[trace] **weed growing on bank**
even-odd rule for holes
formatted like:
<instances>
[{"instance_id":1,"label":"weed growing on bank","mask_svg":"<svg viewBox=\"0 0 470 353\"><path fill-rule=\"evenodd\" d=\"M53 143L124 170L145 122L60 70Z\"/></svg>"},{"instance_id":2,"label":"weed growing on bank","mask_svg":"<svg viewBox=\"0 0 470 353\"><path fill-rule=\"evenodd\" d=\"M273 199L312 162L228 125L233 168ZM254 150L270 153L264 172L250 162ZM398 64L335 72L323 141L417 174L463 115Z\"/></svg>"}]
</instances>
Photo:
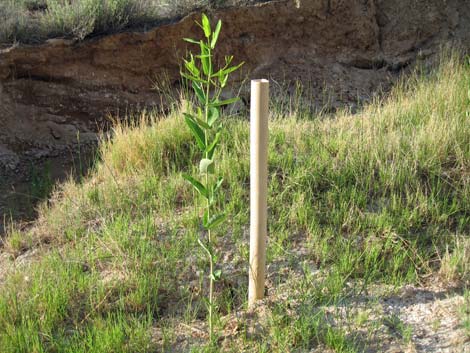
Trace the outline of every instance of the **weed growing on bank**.
<instances>
[{"instance_id":1,"label":"weed growing on bank","mask_svg":"<svg viewBox=\"0 0 470 353\"><path fill-rule=\"evenodd\" d=\"M198 239L198 243L206 254L209 262L209 277L208 316L210 341L213 342L213 321L214 301L213 297L214 283L221 278L221 270L216 268L218 255L214 247L213 230L225 222L227 215L224 211L224 204L216 204L216 200L220 198L218 194L224 181L223 176L214 176L218 169L216 156L222 133L221 108L229 105L238 101L237 97L226 100L220 100L221 92L227 84L230 74L239 69L243 64L231 66L233 57L225 56L225 65L218 70L215 66L213 60L214 52L222 26L220 19L213 31L210 22L207 16L203 13L201 23L196 22L203 31L206 40L199 40L184 38L187 42L198 45L201 52L197 55L190 54L188 60L184 60L185 71L181 73L182 77L189 81L197 98L195 107L190 107L188 112L183 113L186 124L193 135L203 157L199 163L199 172L205 180L200 180L186 173L182 175L193 187L196 192L205 199L204 213L202 219L202 224L207 234L207 240Z\"/></svg>"}]
</instances>

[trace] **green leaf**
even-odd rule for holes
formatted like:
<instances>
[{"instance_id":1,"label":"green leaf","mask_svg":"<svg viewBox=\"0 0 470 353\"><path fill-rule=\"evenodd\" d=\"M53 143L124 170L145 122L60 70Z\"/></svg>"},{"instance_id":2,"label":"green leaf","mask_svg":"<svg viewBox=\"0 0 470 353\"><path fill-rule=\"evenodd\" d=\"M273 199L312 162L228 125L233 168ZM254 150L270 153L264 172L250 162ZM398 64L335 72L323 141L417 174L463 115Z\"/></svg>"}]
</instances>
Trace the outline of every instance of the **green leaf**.
<instances>
[{"instance_id":1,"label":"green leaf","mask_svg":"<svg viewBox=\"0 0 470 353\"><path fill-rule=\"evenodd\" d=\"M223 70L223 72L226 76L227 75L237 70L242 66L244 65L244 62L241 62L241 63L235 66L233 66L229 68Z\"/></svg>"},{"instance_id":2,"label":"green leaf","mask_svg":"<svg viewBox=\"0 0 470 353\"><path fill-rule=\"evenodd\" d=\"M222 177L219 177L217 180L216 184L212 186L212 192L209 200L211 205L213 204L216 198L217 197L215 197L222 184L224 180Z\"/></svg>"},{"instance_id":3,"label":"green leaf","mask_svg":"<svg viewBox=\"0 0 470 353\"><path fill-rule=\"evenodd\" d=\"M185 66L188 71L195 77L199 78L200 74L200 70L196 67L194 60L194 58L191 54L191 59L190 61L184 60ZM193 82L195 82L194 80Z\"/></svg>"},{"instance_id":4,"label":"green leaf","mask_svg":"<svg viewBox=\"0 0 470 353\"><path fill-rule=\"evenodd\" d=\"M222 214L215 215L211 217L210 218L207 222L205 226L206 229L212 229L216 227L225 221L226 217L225 213L220 213Z\"/></svg>"},{"instance_id":5,"label":"green leaf","mask_svg":"<svg viewBox=\"0 0 470 353\"><path fill-rule=\"evenodd\" d=\"M196 120L199 125L205 129L209 130L209 129L213 128L207 124L202 120L200 118L196 117Z\"/></svg>"},{"instance_id":6,"label":"green leaf","mask_svg":"<svg viewBox=\"0 0 470 353\"><path fill-rule=\"evenodd\" d=\"M188 74L181 71L180 70L180 75L185 78L189 80L190 81L194 81L202 83L206 83L208 82L200 78L196 77L193 76Z\"/></svg>"},{"instance_id":7,"label":"green leaf","mask_svg":"<svg viewBox=\"0 0 470 353\"><path fill-rule=\"evenodd\" d=\"M206 97L203 90L201 86L198 82L194 81L192 82L192 86L199 100L202 104L205 104L206 100Z\"/></svg>"},{"instance_id":8,"label":"green leaf","mask_svg":"<svg viewBox=\"0 0 470 353\"><path fill-rule=\"evenodd\" d=\"M207 157L211 159L213 159L215 151L215 149L213 149L209 152L208 153Z\"/></svg>"},{"instance_id":9,"label":"green leaf","mask_svg":"<svg viewBox=\"0 0 470 353\"><path fill-rule=\"evenodd\" d=\"M212 255L208 248L204 245L200 239L198 238L197 240L199 245L203 248L210 258L211 256L212 258Z\"/></svg>"},{"instance_id":10,"label":"green leaf","mask_svg":"<svg viewBox=\"0 0 470 353\"><path fill-rule=\"evenodd\" d=\"M219 77L219 79L222 83L223 80L227 81L226 80L225 76L227 76L231 73L237 70L242 66L244 65L244 61L239 64L231 67L227 67L229 66L231 62L233 57L226 57L226 62L227 62L226 66L210 76L213 77Z\"/></svg>"},{"instance_id":11,"label":"green leaf","mask_svg":"<svg viewBox=\"0 0 470 353\"><path fill-rule=\"evenodd\" d=\"M220 85L223 89L226 85L228 80L228 75L223 74L219 76Z\"/></svg>"},{"instance_id":12,"label":"green leaf","mask_svg":"<svg viewBox=\"0 0 470 353\"><path fill-rule=\"evenodd\" d=\"M224 70L222 69L221 69L214 74L213 73L211 77L219 77L220 87L224 88L227 83L228 75L224 74Z\"/></svg>"},{"instance_id":13,"label":"green leaf","mask_svg":"<svg viewBox=\"0 0 470 353\"><path fill-rule=\"evenodd\" d=\"M209 194L206 188L203 184L191 176L185 173L182 174L182 175L184 179L188 181L201 195L208 199L209 198Z\"/></svg>"},{"instance_id":14,"label":"green leaf","mask_svg":"<svg viewBox=\"0 0 470 353\"><path fill-rule=\"evenodd\" d=\"M211 42L211 48L214 49L216 44L221 30L222 24L221 20L219 20L214 31Z\"/></svg>"},{"instance_id":15,"label":"green leaf","mask_svg":"<svg viewBox=\"0 0 470 353\"><path fill-rule=\"evenodd\" d=\"M210 159L205 158L200 161L200 163L199 168L201 173L204 174L212 174L214 171L214 161Z\"/></svg>"},{"instance_id":16,"label":"green leaf","mask_svg":"<svg viewBox=\"0 0 470 353\"><path fill-rule=\"evenodd\" d=\"M202 14L202 27L206 38L208 38L210 37L212 32L209 19L208 18L205 14Z\"/></svg>"},{"instance_id":17,"label":"green leaf","mask_svg":"<svg viewBox=\"0 0 470 353\"><path fill-rule=\"evenodd\" d=\"M183 38L184 41L194 44L199 44L199 41L189 38Z\"/></svg>"},{"instance_id":18,"label":"green leaf","mask_svg":"<svg viewBox=\"0 0 470 353\"><path fill-rule=\"evenodd\" d=\"M204 115L201 107L199 105L197 108L197 113L199 118L202 119Z\"/></svg>"},{"instance_id":19,"label":"green leaf","mask_svg":"<svg viewBox=\"0 0 470 353\"><path fill-rule=\"evenodd\" d=\"M220 115L219 110L217 107L211 107L209 108L208 121L208 125L212 127L217 120L218 120Z\"/></svg>"},{"instance_id":20,"label":"green leaf","mask_svg":"<svg viewBox=\"0 0 470 353\"><path fill-rule=\"evenodd\" d=\"M217 270L215 270L210 276L213 281L217 281L220 280L222 273L223 272L219 269Z\"/></svg>"},{"instance_id":21,"label":"green leaf","mask_svg":"<svg viewBox=\"0 0 470 353\"><path fill-rule=\"evenodd\" d=\"M202 68L203 66L203 71L205 75L208 75L210 70L210 59L209 50L202 40L200 42L201 55L200 55L197 57L201 60Z\"/></svg>"},{"instance_id":22,"label":"green leaf","mask_svg":"<svg viewBox=\"0 0 470 353\"><path fill-rule=\"evenodd\" d=\"M212 128L212 127L207 124L204 119L204 114L201 108L201 107L198 106L197 109L197 118L195 119L198 123L199 125L203 127L203 128L208 130Z\"/></svg>"},{"instance_id":23,"label":"green leaf","mask_svg":"<svg viewBox=\"0 0 470 353\"><path fill-rule=\"evenodd\" d=\"M206 227L206 226L208 223L209 217L209 213L207 209L204 211L203 220L203 225L205 229Z\"/></svg>"},{"instance_id":24,"label":"green leaf","mask_svg":"<svg viewBox=\"0 0 470 353\"><path fill-rule=\"evenodd\" d=\"M236 102L240 99L237 97L235 97L230 99L222 101L218 101L211 103L211 106L214 107L222 106L231 104Z\"/></svg>"},{"instance_id":25,"label":"green leaf","mask_svg":"<svg viewBox=\"0 0 470 353\"><path fill-rule=\"evenodd\" d=\"M205 142L205 132L201 129L197 123L192 117L190 114L184 113L184 115L185 121L194 136L201 151L205 151L206 147Z\"/></svg>"},{"instance_id":26,"label":"green leaf","mask_svg":"<svg viewBox=\"0 0 470 353\"><path fill-rule=\"evenodd\" d=\"M213 193L216 193L220 188L224 180L222 177L219 177L213 189Z\"/></svg>"},{"instance_id":27,"label":"green leaf","mask_svg":"<svg viewBox=\"0 0 470 353\"><path fill-rule=\"evenodd\" d=\"M215 137L212 143L206 148L205 152L208 153L210 158L212 159L213 154L214 150L218 143L220 138L220 132L217 132Z\"/></svg>"}]
</instances>

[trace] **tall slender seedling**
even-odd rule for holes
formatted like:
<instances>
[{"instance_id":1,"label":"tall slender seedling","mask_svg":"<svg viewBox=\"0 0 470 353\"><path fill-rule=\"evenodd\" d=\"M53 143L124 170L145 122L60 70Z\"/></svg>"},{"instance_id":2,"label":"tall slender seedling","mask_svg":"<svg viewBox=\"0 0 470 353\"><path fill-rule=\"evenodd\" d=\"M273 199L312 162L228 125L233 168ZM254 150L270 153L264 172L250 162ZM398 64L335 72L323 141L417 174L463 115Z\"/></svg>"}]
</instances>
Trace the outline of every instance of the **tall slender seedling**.
<instances>
[{"instance_id":1,"label":"tall slender seedling","mask_svg":"<svg viewBox=\"0 0 470 353\"><path fill-rule=\"evenodd\" d=\"M216 204L217 194L223 182L223 177L217 174L216 161L216 151L221 139L221 107L234 103L239 99L235 98L221 101L221 94L228 81L229 75L241 67L243 63L236 65L232 65L233 56L225 56L225 65L218 69L214 68L213 54L223 23L219 20L213 31L207 15L203 14L201 23L195 22L203 31L205 39L199 40L187 38L183 40L199 46L200 53L196 55L190 53L188 58L184 60L184 70L180 73L191 85L196 97L194 105L189 112L184 113L184 119L194 137L202 155L198 168L202 178L201 180L187 174L182 175L205 200L205 208L202 219L202 223L207 235L207 239L201 240L198 236L198 241L209 261L209 278L210 282L208 304L208 316L210 340L213 341L214 282L220 278L221 270L215 270L216 263L216 256L213 244L212 230L224 222L226 218L223 207Z\"/></svg>"}]
</instances>

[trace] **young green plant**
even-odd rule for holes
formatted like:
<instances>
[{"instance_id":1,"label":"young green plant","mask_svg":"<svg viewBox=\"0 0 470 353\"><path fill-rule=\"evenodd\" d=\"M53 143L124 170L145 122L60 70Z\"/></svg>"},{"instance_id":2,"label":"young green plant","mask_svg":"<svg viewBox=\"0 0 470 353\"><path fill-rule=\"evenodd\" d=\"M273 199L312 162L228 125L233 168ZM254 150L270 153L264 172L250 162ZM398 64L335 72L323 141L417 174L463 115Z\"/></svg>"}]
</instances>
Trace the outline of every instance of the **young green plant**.
<instances>
[{"instance_id":1,"label":"young green plant","mask_svg":"<svg viewBox=\"0 0 470 353\"><path fill-rule=\"evenodd\" d=\"M221 137L221 108L236 102L239 98L233 98L226 100L221 100L222 90L226 87L230 74L239 69L244 64L232 65L233 56L226 56L224 66L216 70L214 66L214 51L223 23L219 20L213 31L208 17L203 13L201 23L195 22L203 31L205 39L199 40L184 38L184 40L199 47L199 54L195 55L190 53L188 58L184 60L184 69L181 73L182 77L189 82L195 94L195 102L193 107L183 114L185 121L194 137L202 155L199 165L199 171L202 179L198 180L197 178L187 174L182 175L205 200L205 208L202 219L203 226L206 231L207 237L204 241L198 238L198 242L206 255L209 262L209 282L208 316L210 341L213 337L214 283L221 277L221 271L215 269L216 255L213 244L212 231L224 222L227 215L223 210L223 206L218 206L216 202L218 193L223 183L223 177L216 174L216 153Z\"/></svg>"}]
</instances>

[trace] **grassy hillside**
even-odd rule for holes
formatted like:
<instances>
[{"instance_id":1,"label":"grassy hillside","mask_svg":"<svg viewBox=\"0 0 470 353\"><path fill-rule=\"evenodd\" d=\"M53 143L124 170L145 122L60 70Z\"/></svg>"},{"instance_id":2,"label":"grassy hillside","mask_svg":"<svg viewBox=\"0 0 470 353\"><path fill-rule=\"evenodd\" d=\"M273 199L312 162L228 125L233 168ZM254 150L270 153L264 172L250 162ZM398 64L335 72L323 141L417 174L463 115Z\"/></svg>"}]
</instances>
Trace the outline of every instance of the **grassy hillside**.
<instances>
[{"instance_id":1,"label":"grassy hillside","mask_svg":"<svg viewBox=\"0 0 470 353\"><path fill-rule=\"evenodd\" d=\"M196 0L181 0L177 1L155 0L82 0L65 1L59 0L3 0L0 5L0 42L39 42L48 38L65 36L71 38L82 39L90 35L116 31L158 20L182 12L187 11L198 5Z\"/></svg>"},{"instance_id":2,"label":"grassy hillside","mask_svg":"<svg viewBox=\"0 0 470 353\"><path fill-rule=\"evenodd\" d=\"M435 73L425 77L417 75L396 87L387 100L374 103L355 116L343 112L332 118L323 117L273 116L270 123L269 184L268 298L264 307L253 314L246 313L249 204L249 128L245 117L225 118L226 141L220 154L224 196L229 206L229 221L218 237L219 261L223 275L217 286L219 347L206 347L205 307L202 299L207 290L206 279L201 274L207 266L196 241L200 235L199 216L194 210L194 193L180 175L198 160L197 149L178 111L165 118L145 113L130 126L116 125L113 136L101 143L100 158L91 174L80 183L69 182L58 188L49 204L42 207L38 222L28 233L12 230L3 247L4 270L0 275L0 352L150 352L163 350L188 351L243 351L266 352L307 351L324 346L338 352L362 351L383 321L351 312L345 325L331 308L340 307L366 293L386 291L409 283L466 286L470 273L468 256L470 223L470 66L450 57ZM390 319L401 333L401 341L411 339L406 327ZM361 335L352 323L363 326Z\"/></svg>"},{"instance_id":3,"label":"grassy hillside","mask_svg":"<svg viewBox=\"0 0 470 353\"><path fill-rule=\"evenodd\" d=\"M106 0L1 0L0 5L0 43L12 43L17 41L24 43L37 43L49 38L63 37L81 40L92 35L116 32L124 29L142 27L170 18L185 15L196 8L205 8L250 3L258 0Z\"/></svg>"}]
</instances>

